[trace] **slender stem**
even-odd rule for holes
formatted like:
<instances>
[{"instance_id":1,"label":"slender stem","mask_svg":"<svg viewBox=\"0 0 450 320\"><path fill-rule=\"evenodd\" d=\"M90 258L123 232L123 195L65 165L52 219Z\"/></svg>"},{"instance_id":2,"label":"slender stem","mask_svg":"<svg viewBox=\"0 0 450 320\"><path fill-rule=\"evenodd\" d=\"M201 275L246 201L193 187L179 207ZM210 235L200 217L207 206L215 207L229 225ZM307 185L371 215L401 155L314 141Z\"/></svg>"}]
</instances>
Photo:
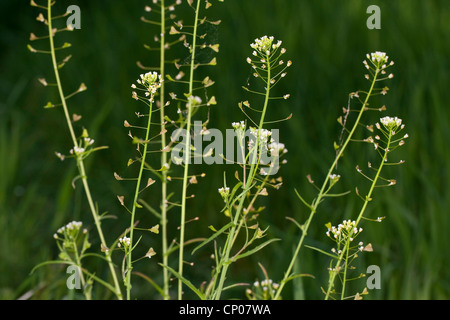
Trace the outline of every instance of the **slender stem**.
<instances>
[{"instance_id":1,"label":"slender stem","mask_svg":"<svg viewBox=\"0 0 450 320\"><path fill-rule=\"evenodd\" d=\"M223 268L220 272L220 278L218 286L216 292L215 297L216 301L220 299L223 288L224 283L230 262L229 260L232 247L237 236L238 221L241 216L242 211L246 197L244 193L241 198L237 209L234 218L233 225L227 238L226 244L224 248L225 253L223 257ZM267 56L267 88L265 94L265 99L263 108L259 124L256 142L250 169L246 183L243 188L245 190L249 190L253 182L254 177L256 173L256 169L258 164L256 160L259 146L259 139L261 130L264 123L265 116L267 109L270 96L271 84L270 86L271 72L271 66L269 56Z\"/></svg>"},{"instance_id":2,"label":"slender stem","mask_svg":"<svg viewBox=\"0 0 450 320\"><path fill-rule=\"evenodd\" d=\"M80 276L81 283L83 288L85 288L86 283L85 280L82 270L81 266L81 262L80 257L79 257L76 243L74 243L73 246L74 253L75 257L76 265L78 269L78 273ZM86 300L91 300L91 296L84 290L83 290Z\"/></svg>"},{"instance_id":3,"label":"slender stem","mask_svg":"<svg viewBox=\"0 0 450 320\"><path fill-rule=\"evenodd\" d=\"M372 194L375 188L377 182L379 178L385 162L391 142L392 134L390 130L387 144L384 155L383 155L381 163L373 180L370 188L363 205L355 222L355 228L359 225L360 220L361 220L369 202L371 201ZM343 259L343 255L346 250L349 250L350 240L353 236L353 228L347 237L347 240L343 252L340 254L335 266L335 270L339 270L338 269ZM332 289L334 285L335 278L337 273L337 271L332 272L330 276L328 288L325 299L328 299Z\"/></svg>"},{"instance_id":4,"label":"slender stem","mask_svg":"<svg viewBox=\"0 0 450 320\"><path fill-rule=\"evenodd\" d=\"M138 199L141 187L141 183L146 161L146 158L150 133L152 109L153 103L150 101L149 108L148 122L147 124L146 135L144 144L144 148L141 160L141 164L137 180L135 192L131 214L130 231L130 247L129 251L127 255L127 269L126 282L127 296L127 300L130 300L131 296L131 282L132 260L133 242L134 228L135 214L137 206Z\"/></svg>"},{"instance_id":5,"label":"slender stem","mask_svg":"<svg viewBox=\"0 0 450 320\"><path fill-rule=\"evenodd\" d=\"M167 196L167 171L162 171L161 188L162 195L161 204L161 216L162 238L162 249L163 265L168 265L168 255L166 254L168 249L167 238L167 202L166 204ZM163 150L161 156L161 167L167 163L167 153L165 150L166 146L165 113L165 84L163 80L160 89L160 112L161 134L161 149ZM165 44L166 40L165 35L165 7L164 0L161 0L161 30L160 53L160 71L161 79L165 79ZM163 267L163 285L164 299L169 299L169 273L167 269Z\"/></svg>"},{"instance_id":6,"label":"slender stem","mask_svg":"<svg viewBox=\"0 0 450 320\"><path fill-rule=\"evenodd\" d=\"M300 251L312 220L316 212L318 207L326 193L326 187L329 181L329 178L335 169L339 160L350 142L363 114L366 109L368 102L374 88L378 74L381 71L377 68L374 75L371 85L364 102L360 110L357 118L346 140L340 149L326 176L322 186L316 199L313 201L309 217L303 226L302 230L302 234L290 263L284 275L284 279L280 282L280 286L274 298L275 300L279 299L279 298L288 278L291 276L291 272L297 259L298 255Z\"/></svg>"},{"instance_id":7,"label":"slender stem","mask_svg":"<svg viewBox=\"0 0 450 320\"><path fill-rule=\"evenodd\" d=\"M184 170L182 192L180 231L179 261L178 272L180 276L183 276L184 250L185 224L186 216L186 208L187 188L190 157L191 137L190 137L192 110L193 108L192 99L189 99L186 129L186 144L185 149ZM195 19L193 33L193 40L191 52L190 72L189 89L188 97L192 96L194 79L194 68L196 48L198 17L200 4L200 0L198 0L195 12ZM180 277L178 280L178 299L182 301L182 281Z\"/></svg>"},{"instance_id":8,"label":"slender stem","mask_svg":"<svg viewBox=\"0 0 450 320\"><path fill-rule=\"evenodd\" d=\"M48 0L47 12L48 14L48 25L49 35L50 51L54 73L66 121L74 147L78 147L78 144L71 121L68 109L62 87L59 74L56 57L53 39L52 20L51 9L52 1ZM83 160L81 157L77 157L77 164L89 205L102 245L106 248L106 242L101 227L101 223L90 192ZM115 293L118 299L122 301L122 295L115 269L109 252L105 252L105 256L107 261L114 281Z\"/></svg>"},{"instance_id":9,"label":"slender stem","mask_svg":"<svg viewBox=\"0 0 450 320\"><path fill-rule=\"evenodd\" d=\"M344 276L343 279L343 286L341 294L341 300L344 300L345 294L346 280L347 278L348 262L350 248L347 246L344 248L346 257L345 260ZM334 282L334 279L333 280Z\"/></svg>"}]
</instances>

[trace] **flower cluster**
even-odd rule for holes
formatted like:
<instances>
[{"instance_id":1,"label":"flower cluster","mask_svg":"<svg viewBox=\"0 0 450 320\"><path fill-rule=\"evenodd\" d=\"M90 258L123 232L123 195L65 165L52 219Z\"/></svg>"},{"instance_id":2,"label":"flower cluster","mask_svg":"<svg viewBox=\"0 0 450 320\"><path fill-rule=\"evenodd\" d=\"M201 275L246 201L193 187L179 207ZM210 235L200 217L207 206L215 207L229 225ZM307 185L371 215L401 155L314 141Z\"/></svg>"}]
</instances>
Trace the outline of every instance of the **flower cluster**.
<instances>
[{"instance_id":1,"label":"flower cluster","mask_svg":"<svg viewBox=\"0 0 450 320\"><path fill-rule=\"evenodd\" d=\"M252 54L256 56L258 52L263 54L270 55L272 49L276 49L280 47L282 43L282 41L278 40L277 43L272 43L274 42L274 38L273 36L267 37L268 36L263 36L263 37L255 39L254 43L253 43L249 46L257 51Z\"/></svg>"},{"instance_id":2,"label":"flower cluster","mask_svg":"<svg viewBox=\"0 0 450 320\"><path fill-rule=\"evenodd\" d=\"M245 123L246 122L242 120L239 122L232 122L232 127L237 131L241 130L244 131L246 127Z\"/></svg>"},{"instance_id":3,"label":"flower cluster","mask_svg":"<svg viewBox=\"0 0 450 320\"><path fill-rule=\"evenodd\" d=\"M124 247L126 249L130 246L131 242L130 238L125 236L120 238L119 237L119 241L118 244L117 244L119 248L122 247Z\"/></svg>"},{"instance_id":4,"label":"flower cluster","mask_svg":"<svg viewBox=\"0 0 450 320\"><path fill-rule=\"evenodd\" d=\"M394 135L398 128L399 128L403 129L404 125L402 125L402 119L400 119L397 117L391 117L388 116L381 118L380 121L386 129L386 130L394 132ZM379 124L377 124L377 128L380 129Z\"/></svg>"},{"instance_id":5,"label":"flower cluster","mask_svg":"<svg viewBox=\"0 0 450 320\"><path fill-rule=\"evenodd\" d=\"M256 143L258 144L258 148L257 153L259 153L260 157L261 155L266 153L268 149L268 143L272 143L273 139L269 137L273 134L272 133L271 131L263 128L259 129L252 127L249 128L250 138L248 142L248 149L252 152L254 152L255 147Z\"/></svg>"},{"instance_id":6,"label":"flower cluster","mask_svg":"<svg viewBox=\"0 0 450 320\"><path fill-rule=\"evenodd\" d=\"M263 79L266 84L271 84L272 86L276 84L278 80L286 76L285 70L292 65L292 61L289 60L286 64L280 57L286 52L286 48L281 48L282 41L279 40L275 42L274 37L263 36L263 37L255 39L253 43L250 45L253 50L252 54L255 58L246 57L247 62L253 67L254 71L253 75L254 77ZM286 94L282 97L285 99L289 98L290 94ZM271 70L270 75L270 80L268 77L269 68ZM281 66L281 70L276 70L280 68Z\"/></svg>"},{"instance_id":7,"label":"flower cluster","mask_svg":"<svg viewBox=\"0 0 450 320\"><path fill-rule=\"evenodd\" d=\"M253 288L251 290L250 288L246 290L246 294L249 300L266 300L273 299L276 293L276 291L279 287L279 284L274 282L270 279L265 279L260 282L256 280L253 284Z\"/></svg>"},{"instance_id":8,"label":"flower cluster","mask_svg":"<svg viewBox=\"0 0 450 320\"><path fill-rule=\"evenodd\" d=\"M279 155L287 153L288 151L283 143L279 143L274 141L268 145L269 151L270 151L272 156L279 156Z\"/></svg>"},{"instance_id":9,"label":"flower cluster","mask_svg":"<svg viewBox=\"0 0 450 320\"><path fill-rule=\"evenodd\" d=\"M154 97L157 91L161 86L163 80L161 79L161 75L160 75L156 72L147 72L149 73L141 74L139 79L136 82L140 85L144 87L144 89L140 89L138 90L143 90L146 98L147 98L150 103L154 103ZM132 93L132 97L137 100L141 98L140 97L134 90ZM137 87L134 83L130 86L134 89L137 89Z\"/></svg>"},{"instance_id":10,"label":"flower cluster","mask_svg":"<svg viewBox=\"0 0 450 320\"><path fill-rule=\"evenodd\" d=\"M328 237L336 239L336 241L340 242L348 239L346 238L349 238L350 242L352 242L358 234L362 232L364 230L361 228L357 228L356 223L356 221L352 220L344 220L344 221L337 226L338 227L332 226L328 226L328 230L327 230L326 234Z\"/></svg>"},{"instance_id":11,"label":"flower cluster","mask_svg":"<svg viewBox=\"0 0 450 320\"><path fill-rule=\"evenodd\" d=\"M218 189L218 191L222 198L226 201L226 200L228 197L230 193L230 188L228 187L222 187Z\"/></svg>"},{"instance_id":12,"label":"flower cluster","mask_svg":"<svg viewBox=\"0 0 450 320\"><path fill-rule=\"evenodd\" d=\"M200 105L202 103L202 99L198 96L196 96L192 95L188 97L188 103L186 105L187 108L189 108L189 106L195 107Z\"/></svg>"},{"instance_id":13,"label":"flower cluster","mask_svg":"<svg viewBox=\"0 0 450 320\"><path fill-rule=\"evenodd\" d=\"M262 128L263 129L259 129L252 127L250 127L250 134L256 138L257 140L259 137L260 142L268 143L268 139L272 134L273 133L269 130Z\"/></svg>"},{"instance_id":14,"label":"flower cluster","mask_svg":"<svg viewBox=\"0 0 450 320\"><path fill-rule=\"evenodd\" d=\"M87 234L87 230L85 229L82 230L82 233L80 233L82 226L82 222L78 221L72 221L57 230L57 232L53 235L54 239L62 241L63 246L59 248L61 249L60 257L63 259L69 259L69 252L74 252L74 246L76 246L79 239L79 234L83 235ZM86 238L83 246L84 250L89 247L89 243Z\"/></svg>"},{"instance_id":15,"label":"flower cluster","mask_svg":"<svg viewBox=\"0 0 450 320\"><path fill-rule=\"evenodd\" d=\"M339 181L340 177L340 175L336 174L331 174L330 176L329 174L329 178L332 182L336 182Z\"/></svg>"},{"instance_id":16,"label":"flower cluster","mask_svg":"<svg viewBox=\"0 0 450 320\"><path fill-rule=\"evenodd\" d=\"M70 149L69 153L72 155L74 154L76 155L80 155L84 153L86 149L82 147L75 146L74 148Z\"/></svg>"},{"instance_id":17,"label":"flower cluster","mask_svg":"<svg viewBox=\"0 0 450 320\"><path fill-rule=\"evenodd\" d=\"M370 252L373 251L372 246L370 243L366 245L361 241L356 244L357 245L352 244L356 238L363 230L361 227L358 227L356 221L352 220L345 220L337 226L331 226L331 223L326 224L327 228L326 235L336 243L336 247L331 248L331 252L336 255L335 257L337 258L342 255L344 250L346 253L346 261L345 263L349 266L354 259L358 257L358 252L366 251ZM328 268L329 271L339 272L343 266L336 266L336 268Z\"/></svg>"},{"instance_id":18,"label":"flower cluster","mask_svg":"<svg viewBox=\"0 0 450 320\"><path fill-rule=\"evenodd\" d=\"M396 117L392 117L386 116L387 117L380 118L380 122L377 122L375 125L378 130L380 130L384 137L384 139L378 135L373 138L370 136L363 141L373 144L375 149L378 150L379 148L386 151L386 152L390 152L396 148L403 145L405 143L404 140L409 137L407 133L400 138L396 139L389 138L394 136L403 130L405 126L400 118ZM386 144L385 148L381 147ZM389 146L387 145L389 140Z\"/></svg>"},{"instance_id":19,"label":"flower cluster","mask_svg":"<svg viewBox=\"0 0 450 320\"><path fill-rule=\"evenodd\" d=\"M370 63L370 66L366 59L363 62L364 66L370 71L374 72L375 70L380 71L381 74L386 74L386 69L391 66L395 63L392 61L388 64L389 57L387 56L385 52L376 51L376 52L369 54L365 55ZM387 78L391 79L394 76L391 72L387 77ZM364 76L368 79L370 79L369 75Z\"/></svg>"},{"instance_id":20,"label":"flower cluster","mask_svg":"<svg viewBox=\"0 0 450 320\"><path fill-rule=\"evenodd\" d=\"M57 233L62 234L77 232L79 231L82 226L82 222L78 221L73 221L69 223L62 227L57 230Z\"/></svg>"}]
</instances>

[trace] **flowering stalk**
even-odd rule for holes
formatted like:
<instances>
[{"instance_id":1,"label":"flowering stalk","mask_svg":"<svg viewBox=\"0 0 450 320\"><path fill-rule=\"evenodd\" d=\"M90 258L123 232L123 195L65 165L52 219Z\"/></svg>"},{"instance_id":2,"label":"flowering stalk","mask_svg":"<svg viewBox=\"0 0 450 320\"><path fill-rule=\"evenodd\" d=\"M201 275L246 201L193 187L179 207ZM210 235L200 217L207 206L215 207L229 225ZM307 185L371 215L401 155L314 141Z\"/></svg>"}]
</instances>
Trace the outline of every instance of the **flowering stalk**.
<instances>
[{"instance_id":1,"label":"flowering stalk","mask_svg":"<svg viewBox=\"0 0 450 320\"><path fill-rule=\"evenodd\" d=\"M145 139L141 142L137 142L143 144L144 148L140 162L141 163L137 179L131 214L129 237L127 241L126 251L127 263L126 277L125 281L127 293L127 299L131 299L131 282L132 260L133 240L136 208L138 207L138 200L139 194L142 190L141 189L142 178L146 162L146 159L150 134L151 121L153 108L154 98L157 91L161 86L161 76L154 72L150 72L140 76L140 79L136 80L138 84L144 87L144 91L145 97L140 97L134 90L132 94L133 98L143 101L149 108L148 120L146 130ZM136 85L131 86L136 89Z\"/></svg>"},{"instance_id":2,"label":"flowering stalk","mask_svg":"<svg viewBox=\"0 0 450 320\"><path fill-rule=\"evenodd\" d=\"M217 288L214 291L213 298L219 300L221 296L228 269L231 263L256 239L264 237L264 231L258 228L253 238L244 245L236 254L231 257L231 251L241 228L245 222L245 214L249 211L257 197L258 192L254 197L245 211L244 203L251 190L254 186L254 181L257 174L260 163L259 157L270 136L270 131L263 129L266 113L268 106L272 87L286 74L284 70L291 65L291 62L284 66L282 71L274 75L273 70L285 63L279 59L285 52L284 48L280 49L281 41L275 43L273 37L265 36L255 40L250 46L254 49L253 54L259 60L253 60L247 57L247 62L252 65L255 72L254 77L262 79L265 85L264 100L258 127L250 129L255 138L254 144L249 146L251 159L249 159L250 169L247 176L246 168L248 162L244 161L243 169L244 175L244 182L242 185L242 193L235 199L239 201L233 218L231 211L231 207L228 208L232 222L223 250L222 256L216 271L216 277L219 277ZM232 125L237 128L242 124L237 123ZM264 179L261 190L268 179ZM267 243L277 239L273 239L266 242Z\"/></svg>"},{"instance_id":3,"label":"flowering stalk","mask_svg":"<svg viewBox=\"0 0 450 320\"><path fill-rule=\"evenodd\" d=\"M89 185L84 163L84 158L91 152L96 150L92 149L88 152L86 149L86 144L84 148L78 143L69 113L66 101L67 97L64 95L59 74L59 68L63 66L66 61L62 64L57 62L54 43L53 39L55 34L55 30L52 26L52 20L53 20L51 8L54 3L50 0L48 0L47 8L47 19L44 19L41 13L38 17L38 20L47 24L48 28L50 50L48 52L40 51L51 55L52 64L61 103L68 129L72 140L73 146L71 153L75 155L78 170L85 192L91 213L93 217L102 247L107 247L101 226L101 222L90 191ZM118 299L122 299L122 295L113 263L111 259L111 253L105 250L105 257L111 272L114 284L114 293ZM70 96L78 92L84 91L87 88L82 84L78 90ZM28 46L29 50L33 52L41 52L34 49L30 46ZM65 159L63 155L57 153L57 155L61 160ZM48 103L46 107L48 108L55 107L55 105ZM43 7L36 4L32 0L32 5L43 8ZM85 130L83 133L83 138L88 138ZM68 47L71 45L66 43L62 48ZM47 86L46 80L44 80L40 82ZM90 141L84 140L90 145ZM68 27L67 30L74 30Z\"/></svg>"},{"instance_id":4,"label":"flowering stalk","mask_svg":"<svg viewBox=\"0 0 450 320\"><path fill-rule=\"evenodd\" d=\"M188 112L186 122L186 138L184 166L181 207L180 232L179 261L178 272L181 278L183 275L184 255L185 222L186 220L186 206L187 192L189 165L190 161L191 139L190 133L191 127L191 119L195 103L195 99L193 95L195 60L197 36L198 19L200 6L200 0L198 0L196 5L194 25L193 29L191 53L190 71L189 86L187 110ZM180 277L178 280L178 299L182 301L182 287L183 283Z\"/></svg>"},{"instance_id":5,"label":"flowering stalk","mask_svg":"<svg viewBox=\"0 0 450 320\"><path fill-rule=\"evenodd\" d=\"M168 248L167 237L167 203L166 205L167 197L167 170L163 170L161 174L161 218L160 220L162 228L162 259L164 265L168 265L168 256L167 252ZM165 86L163 81L160 90L160 113L161 135L161 148L162 152L161 157L161 167L163 167L167 162L166 140L165 111ZM165 69L166 23L165 17L166 13L165 2L161 0L160 32L161 36L160 45L160 63L159 70L162 79L165 79ZM164 299L169 299L169 274L167 269L163 267L163 285Z\"/></svg>"},{"instance_id":6,"label":"flowering stalk","mask_svg":"<svg viewBox=\"0 0 450 320\"><path fill-rule=\"evenodd\" d=\"M344 270L343 285L341 295L341 299L344 299L345 287L347 279L346 274L348 265L348 254L350 247L352 241L362 229L358 228L359 224L370 201L372 201L372 194L380 179L386 180L389 182L387 186L395 185L395 180L391 180L383 179L380 174L384 166L388 164L388 154L396 148L404 144L403 138L409 137L405 135L401 138L397 140L392 139L394 135L399 133L404 127L402 124L402 120L398 118L385 117L380 119L380 121L384 128L382 128L378 122L376 126L383 134L387 141L385 141L385 147L380 146L380 144L372 139L368 139L367 141L374 144L375 148L379 153L382 149L381 156L381 161L374 178L372 179L363 174L361 169L357 165L357 171L372 181L368 194L363 198L364 202L357 218L353 223L346 236L344 247L338 256L335 266L331 271L327 290L325 298L327 300L330 296L331 291L334 287L335 277L340 272L342 260L345 260ZM376 136L376 140L381 140L380 136ZM395 164L402 164L405 161L401 161ZM368 166L372 168L372 164Z\"/></svg>"},{"instance_id":7,"label":"flowering stalk","mask_svg":"<svg viewBox=\"0 0 450 320\"><path fill-rule=\"evenodd\" d=\"M309 216L306 222L301 227L302 234L289 265L284 275L283 279L280 283L280 287L277 292L275 299L279 299L282 291L287 282L294 276L291 273L300 251L312 220L317 211L319 205L327 195L327 193L330 189L328 184L332 183L331 178L337 166L339 160L343 155L349 143L352 139L357 127L360 125L360 121L364 113L368 108L369 99L373 94L376 82L388 78L392 78L392 74L383 78L379 78L380 75L384 75L386 73L386 69L394 63L392 62L387 66L388 56L382 52L375 52L370 55L366 54L370 64L370 66L365 59L364 64L367 70L369 70L370 74L365 76L369 81L372 76L371 84L363 103L359 111L357 118L344 143L339 148L336 156L332 164L329 169L321 188L316 198L309 204L297 193L300 199L310 210ZM384 94L386 90L385 87L381 93Z\"/></svg>"}]
</instances>

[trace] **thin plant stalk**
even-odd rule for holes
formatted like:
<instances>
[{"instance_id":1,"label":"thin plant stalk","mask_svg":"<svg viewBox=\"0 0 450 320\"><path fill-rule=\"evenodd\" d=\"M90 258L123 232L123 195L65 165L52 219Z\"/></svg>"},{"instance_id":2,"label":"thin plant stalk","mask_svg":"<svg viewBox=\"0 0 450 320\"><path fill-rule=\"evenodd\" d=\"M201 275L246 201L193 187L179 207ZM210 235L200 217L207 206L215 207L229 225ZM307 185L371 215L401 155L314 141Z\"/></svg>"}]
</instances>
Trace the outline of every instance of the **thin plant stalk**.
<instances>
[{"instance_id":1,"label":"thin plant stalk","mask_svg":"<svg viewBox=\"0 0 450 320\"><path fill-rule=\"evenodd\" d=\"M317 211L317 209L326 194L326 189L331 175L335 169L339 160L342 156L353 136L356 129L359 125L361 118L367 107L369 99L373 91L380 70L378 67L375 71L371 85L364 102L360 110L357 118L348 136L338 153L326 176L322 186L316 199L312 203L310 207L311 211L309 217L305 223L302 227L302 234L287 270L286 271L275 296L274 299L279 299L280 295L290 276L295 263L302 246L308 230L312 220Z\"/></svg>"},{"instance_id":2,"label":"thin plant stalk","mask_svg":"<svg viewBox=\"0 0 450 320\"><path fill-rule=\"evenodd\" d=\"M167 202L166 204L167 197L167 170L162 171L161 188L162 195L161 204L161 217L162 239L162 253L163 265L168 265L168 256L167 252L168 248L167 239ZM160 112L161 134L161 147L162 151L161 158L161 167L167 163L166 141L165 118L165 89L165 85L163 80L160 89ZM160 74L162 79L165 79L165 43L166 39L165 34L165 7L164 0L161 0L161 26L160 57ZM164 299L169 299L169 271L165 268L163 268L163 285Z\"/></svg>"},{"instance_id":3,"label":"thin plant stalk","mask_svg":"<svg viewBox=\"0 0 450 320\"><path fill-rule=\"evenodd\" d=\"M179 262L178 272L181 277L178 280L178 299L182 301L182 285L183 283L181 278L183 275L184 253L185 222L186 218L186 208L187 188L190 157L190 147L191 139L190 135L192 111L193 107L192 98L188 98L188 111L186 129L186 140L185 153L186 151L184 162L185 166L184 169L182 191L181 209L180 228ZM196 45L197 35L198 17L200 5L200 0L198 0L197 3L195 13L195 19L192 36L193 40L191 52L190 73L188 97L191 97L193 91Z\"/></svg>"},{"instance_id":4,"label":"thin plant stalk","mask_svg":"<svg viewBox=\"0 0 450 320\"><path fill-rule=\"evenodd\" d=\"M54 44L53 40L52 19L51 11L52 1L48 0L47 10L48 16L48 25L49 35L50 51L54 73L65 117L74 147L78 148L78 144L70 118L68 109L62 87L59 74L56 57ZM106 243L101 226L100 218L94 204L89 187L83 159L79 156L76 157L77 165L91 212L103 247L107 248ZM122 295L115 269L109 252L105 252L105 257L109 266L113 280L115 289L115 294L119 300L123 300Z\"/></svg>"},{"instance_id":5,"label":"thin plant stalk","mask_svg":"<svg viewBox=\"0 0 450 320\"><path fill-rule=\"evenodd\" d=\"M133 240L134 230L135 216L139 194L141 190L141 183L146 161L146 158L148 146L148 141L150 136L150 132L152 109L153 104L151 101L149 104L149 109L148 122L146 132L146 136L144 142L144 148L141 160L140 159L141 163L137 180L134 198L133 201L133 206L131 211L130 234L129 232L130 244L130 250L127 255L127 270L126 281L127 299L130 300L131 296L131 280L132 262Z\"/></svg>"},{"instance_id":6,"label":"thin plant stalk","mask_svg":"<svg viewBox=\"0 0 450 320\"><path fill-rule=\"evenodd\" d=\"M73 243L73 247L75 258L76 265L78 269L78 273L80 276L81 284L84 289L86 284L84 276L82 271L81 264L81 260L78 254L78 252L77 247L75 243ZM87 291L83 289L86 300L91 300L91 296L89 292L85 292Z\"/></svg>"},{"instance_id":7,"label":"thin plant stalk","mask_svg":"<svg viewBox=\"0 0 450 320\"><path fill-rule=\"evenodd\" d=\"M220 271L220 280L215 295L215 300L220 300L221 295L224 283L230 262L230 256L231 250L237 235L238 221L241 215L244 204L246 198L244 193L241 198L233 220L233 224L228 235L224 249L223 265ZM267 54L267 85L265 95L265 99L263 108L258 128L258 132L260 132L264 123L265 116L267 109L270 96L271 84L270 86L271 72L271 68L269 56ZM260 136L258 133L256 142L250 169L246 183L243 188L244 190L249 190L253 182L253 180L257 167L256 159Z\"/></svg>"}]
</instances>

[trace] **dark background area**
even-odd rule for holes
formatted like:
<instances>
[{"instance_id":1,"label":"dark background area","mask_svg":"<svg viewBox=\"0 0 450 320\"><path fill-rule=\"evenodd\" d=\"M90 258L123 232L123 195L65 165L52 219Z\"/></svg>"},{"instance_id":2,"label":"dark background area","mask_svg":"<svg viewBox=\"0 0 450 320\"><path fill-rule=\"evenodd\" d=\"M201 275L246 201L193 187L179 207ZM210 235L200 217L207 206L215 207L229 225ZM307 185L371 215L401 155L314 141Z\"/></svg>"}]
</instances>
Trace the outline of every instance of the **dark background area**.
<instances>
[{"instance_id":1,"label":"dark background area","mask_svg":"<svg viewBox=\"0 0 450 320\"><path fill-rule=\"evenodd\" d=\"M450 298L449 248L449 136L448 85L450 46L450 2L445 0L366 1L309 0L228 0L215 4L205 12L211 20L223 20L219 26L207 28L208 41L221 43L216 66L201 69L198 76L208 75L216 82L208 94L216 96L218 104L210 108L210 127L224 130L244 117L236 105L249 97L242 88L252 73L245 57L252 55L249 44L257 37L269 34L281 40L293 65L277 87L275 95L291 94L290 100L274 100L267 116L271 119L281 119L292 113L292 119L275 125L288 150L287 163L280 171L285 183L280 190L274 190L259 203L267 208L259 216L260 226L269 227L269 237L282 238L256 254L233 265L227 283L251 282L264 277L256 263L261 262L275 282L281 279L300 235L298 229L285 217L293 217L302 223L310 213L295 196L295 188L308 200L316 194L305 177L308 173L320 184L334 158L333 142L337 140L341 129L336 121L347 101L349 92L368 89L363 61L367 52L386 51L395 64L391 70L396 76L388 82L389 94L372 100L373 105L387 105L385 113L367 113L364 123L374 123L383 115L397 116L403 119L410 137L394 157L407 160L404 165L388 168L383 175L398 180L394 187L377 189L366 215L371 217L386 216L382 223L365 223L361 241L372 243L375 252L362 254L357 263L357 272L364 272L371 263L381 267L381 290L371 290L368 299L446 299ZM57 299L69 297L64 266L46 266L29 275L34 265L58 257L53 235L58 228L72 220L82 220L91 230L92 251L99 246L80 184L74 191L70 183L76 174L75 161L61 161L54 155L55 151L68 153L70 138L60 109L42 109L48 101L57 101L57 89L40 85L36 78L53 79L50 56L31 53L26 49L30 32L44 35L47 29L34 18L41 12L26 1L1 1L0 48L0 299L15 299L31 291L34 299ZM137 121L134 113L144 106L131 99L131 85L142 72L135 62L157 66L158 60L142 46L151 42L158 29L140 21L145 5L151 5L151 1L57 1L54 11L61 13L71 4L80 5L82 29L56 35L57 43L70 42L73 46L64 52L73 58L60 72L66 95L84 82L89 90L68 100L70 111L84 116L76 125L76 131L85 126L98 145L108 145L109 149L96 153L86 160L92 191L101 211L116 215L117 219L104 222L107 241L112 242L127 225L127 215L117 201L117 194L132 194L132 184L120 183L113 178L113 171L122 175L133 174L125 164L135 154L122 121ZM355 218L362 203L354 193L355 185L362 189L368 184L353 168L373 156L373 146L353 143L339 167L342 191L351 190L352 194L344 198L332 199L321 205L308 234L307 243L329 251L332 243L326 238L324 224L330 221L335 225L344 219ZM226 223L217 189L223 185L223 171L231 181L235 170L230 166L192 166L193 173L207 172L207 176L189 190L197 196L189 202L188 219L198 216L200 221L187 224L187 238L210 236L209 225L219 227ZM316 276L293 281L282 294L285 299L322 299L321 287L326 287L328 258L304 247L295 270ZM210 246L185 259L196 262L193 267L186 266L186 276L197 285L210 278ZM366 8L372 4L381 7L381 30L368 30ZM133 288L139 299L160 299L151 286L137 278ZM154 260L135 266L160 284L162 271ZM170 216L171 239L177 236L178 213L174 210ZM184 4L176 9L189 25L193 12ZM158 249L160 239L156 236L143 239L144 243ZM156 220L150 213L139 218L145 224L157 224ZM361 291L365 284L363 279L352 283L353 292ZM244 288L230 290L229 296L243 298ZM158 205L158 193L147 192L148 201ZM99 275L107 274L106 265L93 263ZM187 50L172 53L179 58L188 58ZM99 288L95 293L100 298L108 297Z\"/></svg>"}]
</instances>

